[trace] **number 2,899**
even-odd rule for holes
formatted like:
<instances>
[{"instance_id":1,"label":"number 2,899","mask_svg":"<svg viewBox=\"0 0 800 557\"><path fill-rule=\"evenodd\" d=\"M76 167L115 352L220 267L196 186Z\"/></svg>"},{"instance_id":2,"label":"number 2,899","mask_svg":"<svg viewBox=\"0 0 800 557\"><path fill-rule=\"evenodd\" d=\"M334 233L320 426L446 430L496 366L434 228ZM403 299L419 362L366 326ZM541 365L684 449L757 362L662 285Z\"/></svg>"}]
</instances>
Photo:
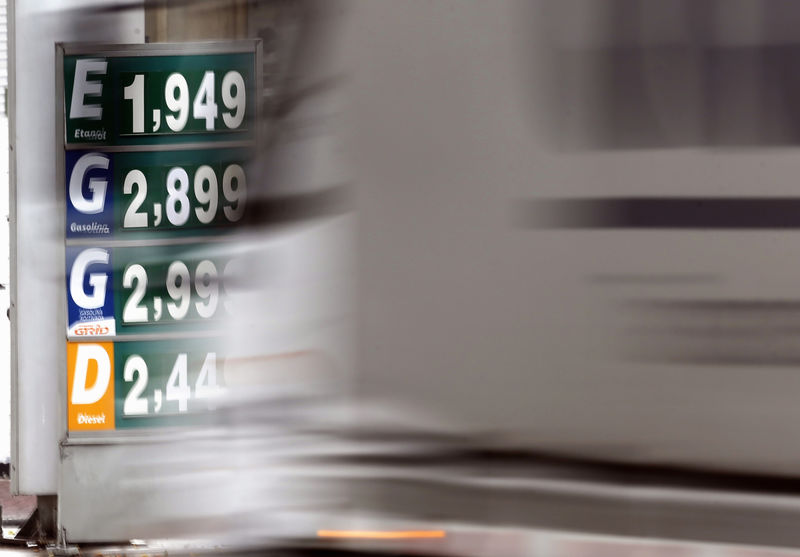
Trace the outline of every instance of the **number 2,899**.
<instances>
[{"instance_id":1,"label":"number 2,899","mask_svg":"<svg viewBox=\"0 0 800 557\"><path fill-rule=\"evenodd\" d=\"M164 212L167 220L173 226L180 227L187 223L193 211L200 224L210 224L216 217L221 204L225 219L229 222L238 222L244 214L247 195L247 187L245 173L239 164L229 164L222 173L221 193L224 201L220 204L220 186L217 175L211 166L203 165L196 169L192 181L184 168L174 167L169 170L166 177L166 188L167 194ZM123 184L123 194L134 196L124 215L122 227L128 229L147 228L151 226L150 215L144 206L148 191L147 178L141 170L131 169L125 176ZM159 226L162 222L162 206L157 202L152 205L152 226ZM193 193L194 204L189 200L190 189Z\"/></svg>"}]
</instances>

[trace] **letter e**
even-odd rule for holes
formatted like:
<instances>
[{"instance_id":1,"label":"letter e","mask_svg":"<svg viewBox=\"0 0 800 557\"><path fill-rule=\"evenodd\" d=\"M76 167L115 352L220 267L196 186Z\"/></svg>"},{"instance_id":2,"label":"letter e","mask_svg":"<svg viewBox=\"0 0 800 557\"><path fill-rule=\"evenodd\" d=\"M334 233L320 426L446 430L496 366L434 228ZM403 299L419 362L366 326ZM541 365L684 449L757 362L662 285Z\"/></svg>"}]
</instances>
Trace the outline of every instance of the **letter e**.
<instances>
[{"instance_id":1,"label":"letter e","mask_svg":"<svg viewBox=\"0 0 800 557\"><path fill-rule=\"evenodd\" d=\"M89 80L89 74L105 74L107 69L107 61L102 59L78 59L76 62L70 111L70 118L87 118L99 120L102 116L102 106L98 104L85 104L85 96L91 96L99 97L102 93L102 82L93 80Z\"/></svg>"}]
</instances>

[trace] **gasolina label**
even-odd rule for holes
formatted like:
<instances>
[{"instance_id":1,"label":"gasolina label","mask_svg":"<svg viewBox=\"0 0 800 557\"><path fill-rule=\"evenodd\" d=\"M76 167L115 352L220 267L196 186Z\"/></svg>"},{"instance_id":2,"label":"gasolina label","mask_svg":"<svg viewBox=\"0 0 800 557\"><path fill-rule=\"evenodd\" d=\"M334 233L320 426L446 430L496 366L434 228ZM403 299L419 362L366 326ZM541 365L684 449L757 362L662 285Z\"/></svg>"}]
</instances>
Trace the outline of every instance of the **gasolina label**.
<instances>
[{"instance_id":1,"label":"gasolina label","mask_svg":"<svg viewBox=\"0 0 800 557\"><path fill-rule=\"evenodd\" d=\"M67 195L67 227L66 238L105 237L112 235L113 223L113 198L109 186L112 181L113 169L110 155L94 152L85 153L77 152L65 152Z\"/></svg>"},{"instance_id":2,"label":"gasolina label","mask_svg":"<svg viewBox=\"0 0 800 557\"><path fill-rule=\"evenodd\" d=\"M79 337L112 336L116 334L116 326L112 290L112 257L110 248L90 247L66 247L66 267L68 302L68 337Z\"/></svg>"},{"instance_id":3,"label":"gasolina label","mask_svg":"<svg viewBox=\"0 0 800 557\"><path fill-rule=\"evenodd\" d=\"M67 335L71 340L143 334L201 332L206 333L220 328L222 322L233 317L237 306L236 278L240 273L242 260L230 254L223 243L215 250L203 243L181 245L113 247L68 246L66 250L67 259L68 323Z\"/></svg>"}]
</instances>

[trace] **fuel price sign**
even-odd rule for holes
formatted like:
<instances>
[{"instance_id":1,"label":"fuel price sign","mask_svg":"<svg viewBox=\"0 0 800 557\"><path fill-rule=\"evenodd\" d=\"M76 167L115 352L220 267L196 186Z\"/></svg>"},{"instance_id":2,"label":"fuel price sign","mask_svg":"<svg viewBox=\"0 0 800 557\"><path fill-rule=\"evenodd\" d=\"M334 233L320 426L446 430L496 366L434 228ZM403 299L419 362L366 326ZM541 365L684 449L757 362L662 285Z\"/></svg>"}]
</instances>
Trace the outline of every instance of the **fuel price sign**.
<instances>
[{"instance_id":1,"label":"fuel price sign","mask_svg":"<svg viewBox=\"0 0 800 557\"><path fill-rule=\"evenodd\" d=\"M254 139L257 103L257 57L253 42L192 45L182 50L180 45L143 45L94 48L91 53L84 53L81 46L64 45L63 61L64 112L66 117L65 139L66 145L157 145L197 142L238 141Z\"/></svg>"},{"instance_id":2,"label":"fuel price sign","mask_svg":"<svg viewBox=\"0 0 800 557\"><path fill-rule=\"evenodd\" d=\"M204 413L216 406L226 387L223 376L225 360L218 339L184 339L171 341L127 342L67 342L67 371L68 431L104 431L122 429L174 426L200 423Z\"/></svg>"},{"instance_id":3,"label":"fuel price sign","mask_svg":"<svg viewBox=\"0 0 800 557\"><path fill-rule=\"evenodd\" d=\"M168 237L218 234L242 222L247 211L249 161L253 154L252 149L244 148L131 152L113 152L74 150L65 152L65 173L67 213L66 238L113 238Z\"/></svg>"},{"instance_id":4,"label":"fuel price sign","mask_svg":"<svg viewBox=\"0 0 800 557\"><path fill-rule=\"evenodd\" d=\"M241 303L234 290L248 263L231 241L248 215L255 180L250 163L257 151L260 68L259 41L234 41L218 43L162 45L57 45L59 105L57 136L60 143L57 177L63 179L65 206L65 250L67 363L65 393L67 400L66 433L201 424L224 390L222 324Z\"/></svg>"},{"instance_id":5,"label":"fuel price sign","mask_svg":"<svg viewBox=\"0 0 800 557\"><path fill-rule=\"evenodd\" d=\"M220 319L231 316L236 306L236 287L242 283L233 277L242 275L244 260L231 254L224 243L213 246L201 243L136 247L67 246L67 265L68 337L74 339L120 336L185 334L189 332L206 332L218 329Z\"/></svg>"}]
</instances>

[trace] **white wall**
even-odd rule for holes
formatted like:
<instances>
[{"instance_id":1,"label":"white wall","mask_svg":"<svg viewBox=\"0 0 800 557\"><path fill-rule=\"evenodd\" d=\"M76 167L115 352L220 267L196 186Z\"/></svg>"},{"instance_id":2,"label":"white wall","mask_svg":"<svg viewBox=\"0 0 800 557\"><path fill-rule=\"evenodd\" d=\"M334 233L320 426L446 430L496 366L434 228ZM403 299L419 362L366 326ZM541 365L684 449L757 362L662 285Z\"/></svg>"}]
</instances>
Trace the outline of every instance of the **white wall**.
<instances>
[{"instance_id":1,"label":"white wall","mask_svg":"<svg viewBox=\"0 0 800 557\"><path fill-rule=\"evenodd\" d=\"M7 40L7 0L0 0L0 92L0 152L0 284L5 287L0 293L0 462L7 462L10 457L10 360L9 355L10 349L9 338L10 330L9 321L4 316L9 304L9 260L8 193L9 177L8 142L8 117L3 107L5 100L5 93L3 89L7 86L8 47Z\"/></svg>"},{"instance_id":2,"label":"white wall","mask_svg":"<svg viewBox=\"0 0 800 557\"><path fill-rule=\"evenodd\" d=\"M63 425L59 387L60 375L66 369L65 328L63 313L64 266L63 207L58 201L63 182L56 174L55 123L55 42L140 43L144 41L144 15L141 9L115 11L108 9L112 3L93 0L44 0L14 3L11 18L11 61L9 104L11 116L12 175L12 243L16 247L11 296L15 302L11 318L16 328L16 338L12 340L12 396L16 401L15 413L16 423L12 423L12 489L20 493L41 495L54 494L57 488L58 446Z\"/></svg>"}]
</instances>

